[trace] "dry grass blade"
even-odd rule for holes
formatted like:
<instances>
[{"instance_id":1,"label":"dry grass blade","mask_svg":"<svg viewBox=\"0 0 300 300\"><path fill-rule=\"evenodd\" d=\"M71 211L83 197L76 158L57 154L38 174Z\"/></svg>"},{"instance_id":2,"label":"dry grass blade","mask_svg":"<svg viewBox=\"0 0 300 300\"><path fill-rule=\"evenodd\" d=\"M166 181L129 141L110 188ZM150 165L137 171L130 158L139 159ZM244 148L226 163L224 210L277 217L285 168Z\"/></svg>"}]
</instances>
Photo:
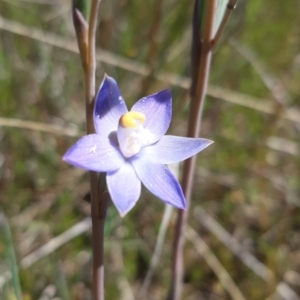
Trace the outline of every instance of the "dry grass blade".
<instances>
[{"instance_id":1,"label":"dry grass blade","mask_svg":"<svg viewBox=\"0 0 300 300\"><path fill-rule=\"evenodd\" d=\"M0 291L2 290L6 282L7 282L12 279L12 274L11 272L7 270L8 271L3 272L0 277Z\"/></svg>"},{"instance_id":2,"label":"dry grass blade","mask_svg":"<svg viewBox=\"0 0 300 300\"><path fill-rule=\"evenodd\" d=\"M273 74L267 70L263 63L252 50L241 44L238 40L232 38L229 40L229 44L248 61L255 70L260 77L262 81L272 94L273 98L281 105L286 103L286 98L287 92L282 82L275 78Z\"/></svg>"},{"instance_id":3,"label":"dry grass blade","mask_svg":"<svg viewBox=\"0 0 300 300\"><path fill-rule=\"evenodd\" d=\"M112 259L114 263L114 267L115 271L119 273L117 277L117 285L121 293L119 300L135 300L131 287L128 281L124 275L124 266L122 248L120 242L116 241L111 241L111 249L110 253L112 257Z\"/></svg>"},{"instance_id":4,"label":"dry grass blade","mask_svg":"<svg viewBox=\"0 0 300 300\"><path fill-rule=\"evenodd\" d=\"M207 94L212 97L223 100L230 103L250 108L251 109L273 115L276 114L276 109L273 103L264 99L260 99L244 94L237 92L231 91L231 90L219 87L215 87L209 86ZM295 108L288 108L281 113L282 118L293 122L300 123L300 111Z\"/></svg>"},{"instance_id":5,"label":"dry grass blade","mask_svg":"<svg viewBox=\"0 0 300 300\"><path fill-rule=\"evenodd\" d=\"M165 205L165 208L162 221L160 227L155 247L150 263L150 265L144 280L141 288L138 294L138 299L143 298L146 294L149 287L156 267L159 261L163 245L165 240L166 232L168 226L172 215L173 209L173 207L169 205Z\"/></svg>"},{"instance_id":6,"label":"dry grass blade","mask_svg":"<svg viewBox=\"0 0 300 300\"><path fill-rule=\"evenodd\" d=\"M20 264L22 268L26 268L30 266L42 258L48 255L64 244L68 242L72 239L76 237L85 232L91 228L91 218L87 218L77 223L67 230L61 234L54 238L44 245L31 253L25 257L21 260Z\"/></svg>"},{"instance_id":7,"label":"dry grass blade","mask_svg":"<svg viewBox=\"0 0 300 300\"><path fill-rule=\"evenodd\" d=\"M76 137L83 135L83 133L75 129L57 125L25 120L9 118L0 117L0 126L8 127L12 127L31 130L49 133L52 134L65 136ZM266 146L271 149L292 155L297 156L300 152L300 147L298 143L289 140L274 136L270 136L266 141Z\"/></svg>"},{"instance_id":8,"label":"dry grass blade","mask_svg":"<svg viewBox=\"0 0 300 300\"><path fill-rule=\"evenodd\" d=\"M201 222L201 224L205 226L211 232L234 254L248 267L258 276L267 281L275 276L274 275L271 270L270 270L255 257L244 249L237 240L233 237L216 221L207 213L201 208L197 207L194 214L197 220Z\"/></svg>"},{"instance_id":9,"label":"dry grass blade","mask_svg":"<svg viewBox=\"0 0 300 300\"><path fill-rule=\"evenodd\" d=\"M283 152L291 155L298 156L300 152L300 147L299 143L294 142L287 139L274 136L270 136L266 141L266 144L269 148Z\"/></svg>"},{"instance_id":10,"label":"dry grass blade","mask_svg":"<svg viewBox=\"0 0 300 300\"><path fill-rule=\"evenodd\" d=\"M289 300L298 300L300 299L298 295L284 282L280 282L277 286L276 290L278 294L282 296L284 299Z\"/></svg>"},{"instance_id":11,"label":"dry grass blade","mask_svg":"<svg viewBox=\"0 0 300 300\"><path fill-rule=\"evenodd\" d=\"M38 131L46 132L52 134L76 137L80 136L80 132L78 130L61 126L50 124L32 121L23 120L10 118L6 118L0 117L0 126L13 127Z\"/></svg>"},{"instance_id":12,"label":"dry grass blade","mask_svg":"<svg viewBox=\"0 0 300 300\"><path fill-rule=\"evenodd\" d=\"M290 300L298 300L299 298L297 294L292 290L290 289L288 285L283 282L282 282L278 284L278 285L275 292L266 299L267 300L283 300L281 299Z\"/></svg>"},{"instance_id":13,"label":"dry grass blade","mask_svg":"<svg viewBox=\"0 0 300 300\"><path fill-rule=\"evenodd\" d=\"M201 208L197 207L194 214L197 220L203 225L212 233L235 255L251 270L258 276L267 282L275 278L275 274L255 257L250 253L244 249L242 245L232 236L215 220L207 213ZM278 294L282 296L286 300L300 300L299 296L284 282L280 282L277 286L276 290Z\"/></svg>"},{"instance_id":14,"label":"dry grass blade","mask_svg":"<svg viewBox=\"0 0 300 300\"><path fill-rule=\"evenodd\" d=\"M60 247L74 238L87 231L91 228L91 218L86 218L81 221L77 223L67 230L61 234L54 238L44 245L23 258L20 262L20 267L25 269L29 267L44 257L50 254ZM0 275L0 290L8 280L10 280L12 276L10 271L7 271Z\"/></svg>"},{"instance_id":15,"label":"dry grass blade","mask_svg":"<svg viewBox=\"0 0 300 300\"><path fill-rule=\"evenodd\" d=\"M192 243L196 250L204 259L216 275L225 290L229 293L233 300L246 300L246 299L237 286L226 270L212 252L208 246L192 228L187 224L185 231L185 237Z\"/></svg>"}]
</instances>

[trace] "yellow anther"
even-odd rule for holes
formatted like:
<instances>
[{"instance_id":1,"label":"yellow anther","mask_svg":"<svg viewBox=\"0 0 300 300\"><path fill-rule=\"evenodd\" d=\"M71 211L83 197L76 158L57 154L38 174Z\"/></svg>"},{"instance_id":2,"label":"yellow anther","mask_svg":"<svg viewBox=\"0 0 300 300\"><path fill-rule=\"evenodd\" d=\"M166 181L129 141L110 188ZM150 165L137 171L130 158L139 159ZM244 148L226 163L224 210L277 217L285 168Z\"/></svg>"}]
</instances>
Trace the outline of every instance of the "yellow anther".
<instances>
[{"instance_id":1,"label":"yellow anther","mask_svg":"<svg viewBox=\"0 0 300 300\"><path fill-rule=\"evenodd\" d=\"M132 112L128 112L122 115L119 121L119 123L122 127L127 128L137 128L137 125L142 124L144 123L145 119L145 115L139 112L131 111Z\"/></svg>"}]
</instances>

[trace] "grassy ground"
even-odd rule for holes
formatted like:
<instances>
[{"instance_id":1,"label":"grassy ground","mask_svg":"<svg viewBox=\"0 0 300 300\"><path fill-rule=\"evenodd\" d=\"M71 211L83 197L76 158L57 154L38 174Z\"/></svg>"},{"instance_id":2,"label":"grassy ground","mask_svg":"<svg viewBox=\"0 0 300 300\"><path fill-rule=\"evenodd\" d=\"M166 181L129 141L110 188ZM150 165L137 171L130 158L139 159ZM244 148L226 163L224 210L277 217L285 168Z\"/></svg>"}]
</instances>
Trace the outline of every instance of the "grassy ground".
<instances>
[{"instance_id":1,"label":"grassy ground","mask_svg":"<svg viewBox=\"0 0 300 300\"><path fill-rule=\"evenodd\" d=\"M199 155L189 224L197 233L186 245L184 299L241 299L231 293L234 287L222 283L220 276L224 268L246 299L280 299L292 289L300 296L300 244L299 223L300 217L299 152L300 110L299 106L300 52L300 40L299 1L262 0L240 1L214 54L210 79L210 87L206 102L201 136L216 141L211 147ZM71 18L70 1L48 1L0 0L0 208L6 217L0 217L0 276L14 264L13 244L20 270L20 281L24 300L37 299L90 299L91 237L88 230L29 266L24 263L24 257L89 216L89 204L81 200L88 189L87 174L62 162L61 157L84 128L83 76L75 41ZM97 40L101 55L97 72L97 82L100 83L105 72L116 79L129 106L142 96L170 87L173 95L174 113L170 134L185 135L188 115L188 95L186 78L189 74L192 1L157 0L145 1L130 0L114 1L103 0ZM106 230L106 299L134 299L129 295L138 293L148 268L164 209L164 205L145 191L139 203L125 219L121 220L111 205ZM172 222L169 227L161 258L150 287L148 299L164 299L169 282L173 227ZM230 241L221 228L225 229L244 250L243 262L235 256L233 243L228 249L219 239ZM4 285L0 299L15 299L13 295L18 283L14 277ZM245 257L254 257L263 264L257 273L245 265ZM170 72L182 76L178 84L171 84ZM220 264L211 263L214 254ZM145 69L152 72L153 76L145 76ZM258 261L249 265L258 268ZM23 121L39 122L31 125Z\"/></svg>"}]
</instances>

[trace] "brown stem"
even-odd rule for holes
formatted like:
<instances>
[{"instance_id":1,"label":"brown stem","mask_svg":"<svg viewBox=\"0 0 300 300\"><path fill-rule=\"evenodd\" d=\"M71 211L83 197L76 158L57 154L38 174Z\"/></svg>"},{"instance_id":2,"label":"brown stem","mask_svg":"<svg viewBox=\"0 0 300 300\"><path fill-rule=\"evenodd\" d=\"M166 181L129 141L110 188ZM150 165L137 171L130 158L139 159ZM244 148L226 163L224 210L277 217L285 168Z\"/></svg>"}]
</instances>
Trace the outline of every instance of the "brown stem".
<instances>
[{"instance_id":1,"label":"brown stem","mask_svg":"<svg viewBox=\"0 0 300 300\"><path fill-rule=\"evenodd\" d=\"M190 117L189 115L188 136L191 137L198 137L200 130L200 126L204 101L206 92L212 52L213 29L213 25L215 14L216 0L207 0L206 19L201 47L201 54L199 62L199 66L196 78L191 78L196 81L194 92L191 96ZM172 282L168 300L177 300L181 299L183 274L183 248L185 240L184 237L184 229L187 220L193 182L193 175L195 167L196 158L195 156L185 161L183 172L182 188L186 199L186 210L178 210L178 213L175 232L172 263Z\"/></svg>"},{"instance_id":2,"label":"brown stem","mask_svg":"<svg viewBox=\"0 0 300 300\"><path fill-rule=\"evenodd\" d=\"M104 227L106 211L106 206L99 192L98 185L97 172L89 172L90 176L91 202L92 233L93 241L93 300L104 300L104 264L103 260L104 244ZM96 62L96 49L95 51L97 25L99 6L101 0L93 0L91 6L88 31L88 46L87 57L88 65L85 78L86 100L86 119L87 133L89 134L94 132L93 117L93 112L95 92Z\"/></svg>"},{"instance_id":3,"label":"brown stem","mask_svg":"<svg viewBox=\"0 0 300 300\"><path fill-rule=\"evenodd\" d=\"M237 0L229 0L228 4L227 5L226 10L224 14L223 18L219 27L214 38L213 42L214 46L216 45L220 38L226 24L229 18L232 11L234 10L236 6Z\"/></svg>"},{"instance_id":4,"label":"brown stem","mask_svg":"<svg viewBox=\"0 0 300 300\"><path fill-rule=\"evenodd\" d=\"M86 125L87 135L95 132L93 121L93 112L95 93L96 61L96 49L95 51L97 25L99 6L101 0L92 0L89 20L89 24L87 24L82 15L74 6L73 9L73 18L84 71L85 77L86 118ZM104 242L104 226L106 213L107 201L108 196L100 195L98 185L98 177L96 172L89 172L91 195L91 210L92 228L93 268L93 300L104 300L104 266L103 262Z\"/></svg>"}]
</instances>

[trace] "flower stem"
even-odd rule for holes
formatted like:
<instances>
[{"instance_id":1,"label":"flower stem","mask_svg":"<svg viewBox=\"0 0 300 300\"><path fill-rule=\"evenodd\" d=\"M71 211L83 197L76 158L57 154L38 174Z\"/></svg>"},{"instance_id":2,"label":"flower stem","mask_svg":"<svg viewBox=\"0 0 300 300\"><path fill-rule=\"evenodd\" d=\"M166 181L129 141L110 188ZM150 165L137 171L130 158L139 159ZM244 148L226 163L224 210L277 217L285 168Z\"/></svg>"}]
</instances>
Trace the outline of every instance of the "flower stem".
<instances>
[{"instance_id":1,"label":"flower stem","mask_svg":"<svg viewBox=\"0 0 300 300\"><path fill-rule=\"evenodd\" d=\"M204 27L203 39L201 43L201 51L198 68L198 72L196 72L192 79L194 88L191 92L191 97L190 112L188 128L188 136L193 138L198 137L200 131L200 127L205 96L206 92L212 53L213 29L215 13L216 0L209 0L207 3L205 16L206 20ZM196 160L195 156L185 161L183 172L182 187L187 203L186 210L178 210L177 220L176 222L172 262L172 280L168 300L180 300L182 292L183 268L183 248L185 240L184 237L184 230L187 220L193 183L193 177Z\"/></svg>"},{"instance_id":2,"label":"flower stem","mask_svg":"<svg viewBox=\"0 0 300 300\"><path fill-rule=\"evenodd\" d=\"M80 15L78 18L78 11L73 10L73 15L76 19L77 23L74 22L85 76L85 87L86 109L86 125L87 135L95 132L93 121L93 111L95 94L96 60L96 51L95 46L97 25L99 6L101 0L92 0L89 19L88 26L85 26L85 21ZM89 172L90 179L91 199L91 209L93 249L93 300L104 300L104 266L103 262L104 242L104 227L107 204L107 197L99 193L97 172Z\"/></svg>"},{"instance_id":3,"label":"flower stem","mask_svg":"<svg viewBox=\"0 0 300 300\"><path fill-rule=\"evenodd\" d=\"M102 200L99 193L97 173L93 172L89 172L90 176L91 200L92 235L93 241L93 300L104 300L104 266L103 262L104 244L104 227L106 211L106 206ZM94 132L93 117L93 112L95 92L96 61L95 43L99 6L101 0L93 0L91 6L88 33L88 47L87 56L88 66L86 74L85 86L86 92L86 119L87 133L89 134Z\"/></svg>"}]
</instances>

